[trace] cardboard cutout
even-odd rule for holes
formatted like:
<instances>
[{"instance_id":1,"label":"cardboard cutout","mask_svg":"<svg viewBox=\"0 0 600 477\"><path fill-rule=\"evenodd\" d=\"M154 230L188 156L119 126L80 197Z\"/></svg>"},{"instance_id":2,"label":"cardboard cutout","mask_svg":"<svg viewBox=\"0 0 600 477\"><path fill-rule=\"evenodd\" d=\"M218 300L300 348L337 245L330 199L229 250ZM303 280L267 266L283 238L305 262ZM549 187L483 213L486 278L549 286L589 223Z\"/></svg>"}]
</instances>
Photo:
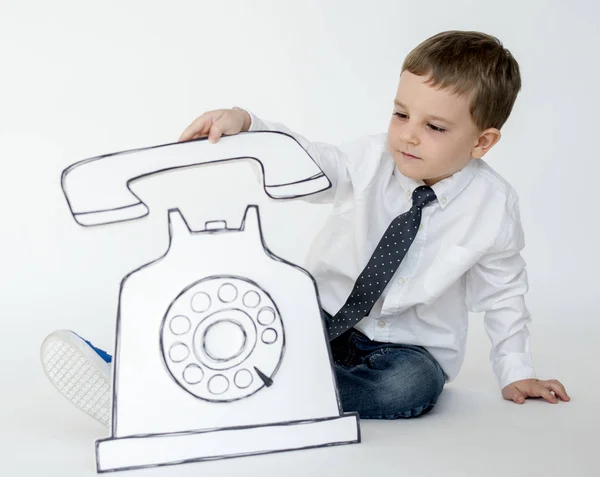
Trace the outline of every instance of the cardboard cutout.
<instances>
[{"instance_id":1,"label":"cardboard cutout","mask_svg":"<svg viewBox=\"0 0 600 477\"><path fill-rule=\"evenodd\" d=\"M113 373L112 436L96 441L97 472L102 472L360 442L358 414L342 412L316 285L309 272L270 253L262 235L258 206L250 205L239 229L228 228L225 221L207 222L204 230L192 231L177 208L168 212L170 239L168 250L162 257L129 273L121 282ZM148 215L147 206L128 189L130 181L163 171L203 164L247 158L257 160L262 167L265 192L272 198L292 198L319 192L332 186L327 178L295 138L280 132L258 131L222 137L216 144L209 144L206 138L101 156L76 163L63 171L62 186L73 216L80 225L88 226L125 221Z\"/></svg>"}]
</instances>

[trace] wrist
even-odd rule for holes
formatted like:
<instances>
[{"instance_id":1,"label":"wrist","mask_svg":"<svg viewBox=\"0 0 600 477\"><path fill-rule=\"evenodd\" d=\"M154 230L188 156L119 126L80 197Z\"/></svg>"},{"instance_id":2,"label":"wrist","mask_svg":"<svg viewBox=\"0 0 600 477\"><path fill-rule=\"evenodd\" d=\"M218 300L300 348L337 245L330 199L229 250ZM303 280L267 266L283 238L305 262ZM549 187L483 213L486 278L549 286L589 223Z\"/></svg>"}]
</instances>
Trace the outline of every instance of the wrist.
<instances>
[{"instance_id":1,"label":"wrist","mask_svg":"<svg viewBox=\"0 0 600 477\"><path fill-rule=\"evenodd\" d=\"M243 123L241 131L246 133L249 129L251 125L251 118L248 112L242 108L236 106L231 109L233 109L241 112L243 116Z\"/></svg>"}]
</instances>

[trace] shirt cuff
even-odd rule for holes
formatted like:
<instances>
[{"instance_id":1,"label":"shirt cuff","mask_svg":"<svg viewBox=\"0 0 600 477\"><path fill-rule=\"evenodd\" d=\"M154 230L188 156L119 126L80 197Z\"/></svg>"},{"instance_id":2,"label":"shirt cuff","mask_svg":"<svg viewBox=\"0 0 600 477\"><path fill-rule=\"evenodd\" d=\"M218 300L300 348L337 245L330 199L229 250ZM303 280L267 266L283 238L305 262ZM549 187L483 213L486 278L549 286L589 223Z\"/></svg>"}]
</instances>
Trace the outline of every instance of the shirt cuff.
<instances>
[{"instance_id":1,"label":"shirt cuff","mask_svg":"<svg viewBox=\"0 0 600 477\"><path fill-rule=\"evenodd\" d=\"M530 353L510 353L499 358L492 364L494 372L501 390L507 385L519 380L534 378L536 377L532 362L532 358Z\"/></svg>"}]
</instances>

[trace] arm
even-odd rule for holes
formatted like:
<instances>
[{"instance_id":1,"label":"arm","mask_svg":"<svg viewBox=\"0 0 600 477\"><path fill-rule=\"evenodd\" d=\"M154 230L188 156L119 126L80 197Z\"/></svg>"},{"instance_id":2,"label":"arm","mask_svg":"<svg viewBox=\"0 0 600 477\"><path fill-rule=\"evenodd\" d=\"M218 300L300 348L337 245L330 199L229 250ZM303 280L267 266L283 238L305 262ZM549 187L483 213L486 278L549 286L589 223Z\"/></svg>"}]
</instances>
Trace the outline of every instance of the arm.
<instances>
[{"instance_id":1,"label":"arm","mask_svg":"<svg viewBox=\"0 0 600 477\"><path fill-rule=\"evenodd\" d=\"M466 301L470 312L485 312L484 327L491 341L490 361L501 389L515 381L535 377L530 348L530 335L527 325L532 321L523 297L529 288L525 262L520 253L525 245L523 231L520 220L518 199L515 195L509 207L509 211L500 230L500 234L491 250L485 255L466 273Z\"/></svg>"}]
</instances>

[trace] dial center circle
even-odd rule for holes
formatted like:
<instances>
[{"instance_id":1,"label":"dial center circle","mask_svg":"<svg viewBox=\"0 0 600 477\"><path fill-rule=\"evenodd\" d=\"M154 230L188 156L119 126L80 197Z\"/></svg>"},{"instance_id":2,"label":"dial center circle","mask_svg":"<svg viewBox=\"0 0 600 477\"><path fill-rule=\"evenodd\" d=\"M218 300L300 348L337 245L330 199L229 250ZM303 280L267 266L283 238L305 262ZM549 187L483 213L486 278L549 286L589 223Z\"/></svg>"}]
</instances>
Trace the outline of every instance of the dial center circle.
<instances>
[{"instance_id":1,"label":"dial center circle","mask_svg":"<svg viewBox=\"0 0 600 477\"><path fill-rule=\"evenodd\" d=\"M232 359L242 353L246 345L247 338L246 333L240 324L230 319L222 319L208 326L205 331L203 336L202 345L206 354L215 361L227 361Z\"/></svg>"}]
</instances>

